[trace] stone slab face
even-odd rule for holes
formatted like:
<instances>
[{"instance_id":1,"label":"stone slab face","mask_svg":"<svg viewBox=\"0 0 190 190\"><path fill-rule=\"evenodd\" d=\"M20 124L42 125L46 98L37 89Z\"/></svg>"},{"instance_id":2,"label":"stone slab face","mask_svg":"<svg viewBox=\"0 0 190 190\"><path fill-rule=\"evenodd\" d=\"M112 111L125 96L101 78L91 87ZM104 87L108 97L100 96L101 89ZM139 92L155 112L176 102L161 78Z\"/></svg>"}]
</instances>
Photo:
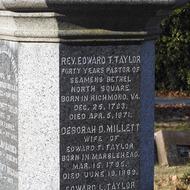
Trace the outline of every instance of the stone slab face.
<instances>
[{"instance_id":1,"label":"stone slab face","mask_svg":"<svg viewBox=\"0 0 190 190\"><path fill-rule=\"evenodd\" d=\"M140 188L140 157L139 138L140 122L140 97L141 65L141 45L82 45L67 45L61 44L60 51L60 155L61 173L60 177L61 181L61 189L66 190L81 188L99 190L103 189L107 190L112 189L132 189L136 190Z\"/></svg>"},{"instance_id":2,"label":"stone slab face","mask_svg":"<svg viewBox=\"0 0 190 190\"><path fill-rule=\"evenodd\" d=\"M0 41L0 100L0 189L3 190L13 190L11 189L18 190L18 176L17 171L18 173L18 62L17 43L11 42Z\"/></svg>"},{"instance_id":3,"label":"stone slab face","mask_svg":"<svg viewBox=\"0 0 190 190\"><path fill-rule=\"evenodd\" d=\"M153 190L154 162L154 140L153 136L154 114L154 73L155 53L154 41L159 33L159 22L176 5L180 5L190 0L179 1L175 0L168 1L162 0L149 1L133 0L38 0L0 0L0 39L3 39L0 50L6 45L8 53L2 53L0 59L0 116L2 116L0 139L0 181L3 185L0 190L111 190ZM7 42L5 40L16 41L17 43ZM16 89L10 89L12 85ZM10 126L14 126L12 132Z\"/></svg>"},{"instance_id":4,"label":"stone slab face","mask_svg":"<svg viewBox=\"0 0 190 190\"><path fill-rule=\"evenodd\" d=\"M2 41L2 52L5 46L6 53L1 53L1 72L2 80L1 87L2 93L1 104L6 103L6 110L2 107L2 117L1 134L1 181L5 190L34 190L38 189L45 190L73 190L79 187L97 190L111 190L115 188L119 190L125 188L137 190L153 190L153 167L154 159L153 140L154 100L154 53L154 42L136 43L77 43L15 43ZM10 72L12 77L7 82ZM9 161L5 160L5 154L11 156L6 156ZM10 121L5 120L10 115ZM4 135L4 130L9 136ZM11 144L5 146L5 142ZM6 171L12 172L7 174Z\"/></svg>"},{"instance_id":5,"label":"stone slab face","mask_svg":"<svg viewBox=\"0 0 190 190\"><path fill-rule=\"evenodd\" d=\"M154 48L154 42L148 42L144 43L107 44L101 43L92 44L88 43L84 45L76 43L60 45L60 190L73 190L79 188L99 190L124 189L144 190L153 189L153 176L154 154L153 144L154 100L154 59Z\"/></svg>"},{"instance_id":6,"label":"stone slab face","mask_svg":"<svg viewBox=\"0 0 190 190\"><path fill-rule=\"evenodd\" d=\"M156 145L157 147L158 156L158 160L160 165L167 165L172 166L181 165L189 162L190 160L190 133L188 132L182 132L164 131L160 131L155 134Z\"/></svg>"},{"instance_id":7,"label":"stone slab face","mask_svg":"<svg viewBox=\"0 0 190 190\"><path fill-rule=\"evenodd\" d=\"M59 44L53 43L20 43L18 52L19 62L19 140L19 174L18 172L19 180L19 190L59 190L59 175L60 171L59 160Z\"/></svg>"}]
</instances>

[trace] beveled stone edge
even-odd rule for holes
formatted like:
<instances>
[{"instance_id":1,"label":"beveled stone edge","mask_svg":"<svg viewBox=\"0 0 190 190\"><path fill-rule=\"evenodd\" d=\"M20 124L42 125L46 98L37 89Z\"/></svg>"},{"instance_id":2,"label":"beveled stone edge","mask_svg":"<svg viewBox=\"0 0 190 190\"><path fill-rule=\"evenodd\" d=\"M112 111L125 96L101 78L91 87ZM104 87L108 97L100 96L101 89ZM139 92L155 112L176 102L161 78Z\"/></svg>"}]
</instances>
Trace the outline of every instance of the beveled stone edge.
<instances>
[{"instance_id":1,"label":"beveled stone edge","mask_svg":"<svg viewBox=\"0 0 190 190\"><path fill-rule=\"evenodd\" d=\"M160 32L158 26L162 18L164 18L172 8L174 4L180 1L185 2L190 1L190 0L79 0L19 0L15 2L15 0L0 0L0 8L5 9L0 11L0 39L21 42L43 42L80 41L84 42L89 41L142 41L156 39ZM112 15L113 9L111 13L109 7L115 8L112 6L108 6L108 5L101 10L93 10L92 13L86 9L89 12L84 12L81 6L76 7L72 9L73 6L68 6L68 10L60 9L64 5L75 5L79 2L91 8L93 3L102 4L111 2L117 4L125 3L127 5L135 4L134 8L140 9L142 13L149 11L149 17L142 17L142 20L139 22L140 15L137 16L136 12L129 6L121 6L116 12L122 8L122 14L116 18L128 23L129 22L128 26L124 28L120 24L120 28L116 28L113 26L105 27L95 24L93 27L84 25L82 19L85 22L87 16L97 15L101 15L100 19ZM46 1L48 1L54 6L50 8L47 6ZM59 11L52 8L60 3ZM127 22L125 19L128 18L128 11L130 11L130 18ZM149 4L150 6L144 7L146 6L141 7L140 4L144 5ZM77 23L72 23L72 19L77 20ZM133 20L133 28L129 23ZM160 4L160 6L151 6ZM12 8L11 8L7 5L12 5ZM109 10L107 13L105 13L107 9ZM30 6L29 10L26 9ZM9 8L14 10L8 10ZM34 12L33 8L36 8ZM47 7L47 11L43 11L46 9Z\"/></svg>"},{"instance_id":2,"label":"beveled stone edge","mask_svg":"<svg viewBox=\"0 0 190 190\"><path fill-rule=\"evenodd\" d=\"M60 25L64 19L64 15L58 14L59 13L49 12L23 13L7 11L0 11L0 39L5 40L15 41L22 42L60 42L64 41L69 42L76 41L80 42L95 41L140 41L155 39L159 34L156 27L152 32L147 30L143 29L139 31L117 31L105 29L93 28L87 28L79 26L74 26L69 23L64 23L64 25ZM57 21L61 19L61 21Z\"/></svg>"},{"instance_id":3,"label":"beveled stone edge","mask_svg":"<svg viewBox=\"0 0 190 190\"><path fill-rule=\"evenodd\" d=\"M63 9L66 6L70 6L70 8L73 6L84 5L88 5L89 7L95 5L160 5L173 7L177 6L181 6L186 3L190 1L188 0L47 0L17 0L15 3L15 0L0 0L0 9L15 10L19 10L21 11L25 9L28 10L34 10L32 11L41 10L51 10L58 6Z\"/></svg>"},{"instance_id":4,"label":"beveled stone edge","mask_svg":"<svg viewBox=\"0 0 190 190\"><path fill-rule=\"evenodd\" d=\"M115 35L116 36L115 39L113 35L110 36L110 38L104 38L104 37L100 35L93 36L95 35L87 35L92 33L92 31L88 30L90 31L86 31L85 37L81 36L80 39L78 38L73 34L68 35L64 34L65 32L63 31L63 35L58 37L54 36L31 36L23 37L20 32L20 36L18 32L17 31L17 35L2 35L0 32L0 40L14 41L17 42L45 42L49 43L66 42L133 42L131 41L136 42L149 40L153 40L157 38L159 34L149 35L145 32L141 32L147 35L140 35L140 34L135 36L135 35L129 33L125 33L127 34L121 36ZM76 31L77 36L78 35L81 35L80 31ZM61 31L59 32L60 34L61 32Z\"/></svg>"}]
</instances>

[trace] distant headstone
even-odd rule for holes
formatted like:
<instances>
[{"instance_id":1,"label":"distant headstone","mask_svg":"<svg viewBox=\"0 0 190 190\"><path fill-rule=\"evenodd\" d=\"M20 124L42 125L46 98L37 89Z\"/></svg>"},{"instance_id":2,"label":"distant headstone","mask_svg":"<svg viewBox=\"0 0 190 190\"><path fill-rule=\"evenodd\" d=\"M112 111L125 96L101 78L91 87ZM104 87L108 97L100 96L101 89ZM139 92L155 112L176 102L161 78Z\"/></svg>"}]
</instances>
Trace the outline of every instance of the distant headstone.
<instances>
[{"instance_id":1,"label":"distant headstone","mask_svg":"<svg viewBox=\"0 0 190 190\"><path fill-rule=\"evenodd\" d=\"M156 133L155 132L156 148L157 146L158 160L160 165L166 165L170 166L181 165L189 162L190 160L190 132L183 132L165 131L160 131Z\"/></svg>"}]
</instances>

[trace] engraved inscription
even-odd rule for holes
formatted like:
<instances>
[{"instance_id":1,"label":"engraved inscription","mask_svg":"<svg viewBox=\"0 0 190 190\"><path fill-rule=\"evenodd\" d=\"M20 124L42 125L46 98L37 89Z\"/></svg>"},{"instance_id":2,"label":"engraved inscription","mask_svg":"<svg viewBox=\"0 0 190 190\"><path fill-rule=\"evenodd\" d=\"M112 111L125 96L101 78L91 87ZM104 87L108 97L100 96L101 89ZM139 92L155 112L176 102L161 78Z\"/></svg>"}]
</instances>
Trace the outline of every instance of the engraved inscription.
<instances>
[{"instance_id":1,"label":"engraved inscription","mask_svg":"<svg viewBox=\"0 0 190 190\"><path fill-rule=\"evenodd\" d=\"M99 46L82 46L66 45L62 44L60 48L61 52L60 59L60 165L61 190L135 190L139 189L139 174L140 170L139 151L140 108L140 84L141 62L140 47L135 45Z\"/></svg>"},{"instance_id":2,"label":"engraved inscription","mask_svg":"<svg viewBox=\"0 0 190 190\"><path fill-rule=\"evenodd\" d=\"M8 42L6 43L2 41L0 43L0 181L1 187L5 190L18 190L18 178L17 174L18 166L18 112L18 81L17 83L18 77L17 60L15 56L15 48L16 50L15 43L10 43Z\"/></svg>"}]
</instances>

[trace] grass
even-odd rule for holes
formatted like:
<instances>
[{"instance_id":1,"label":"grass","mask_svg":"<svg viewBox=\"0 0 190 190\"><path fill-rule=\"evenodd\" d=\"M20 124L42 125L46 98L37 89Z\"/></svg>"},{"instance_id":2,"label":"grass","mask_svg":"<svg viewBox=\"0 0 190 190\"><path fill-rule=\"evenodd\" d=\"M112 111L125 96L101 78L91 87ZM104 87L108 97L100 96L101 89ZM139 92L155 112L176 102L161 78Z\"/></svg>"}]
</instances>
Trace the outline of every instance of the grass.
<instances>
[{"instance_id":1,"label":"grass","mask_svg":"<svg viewBox=\"0 0 190 190\"><path fill-rule=\"evenodd\" d=\"M155 131L164 130L179 131L190 131L190 122L188 121L180 121L178 122L169 122L155 123Z\"/></svg>"},{"instance_id":2,"label":"grass","mask_svg":"<svg viewBox=\"0 0 190 190\"><path fill-rule=\"evenodd\" d=\"M155 166L155 190L190 190L190 164L188 164L184 166L169 167L165 167Z\"/></svg>"}]
</instances>

